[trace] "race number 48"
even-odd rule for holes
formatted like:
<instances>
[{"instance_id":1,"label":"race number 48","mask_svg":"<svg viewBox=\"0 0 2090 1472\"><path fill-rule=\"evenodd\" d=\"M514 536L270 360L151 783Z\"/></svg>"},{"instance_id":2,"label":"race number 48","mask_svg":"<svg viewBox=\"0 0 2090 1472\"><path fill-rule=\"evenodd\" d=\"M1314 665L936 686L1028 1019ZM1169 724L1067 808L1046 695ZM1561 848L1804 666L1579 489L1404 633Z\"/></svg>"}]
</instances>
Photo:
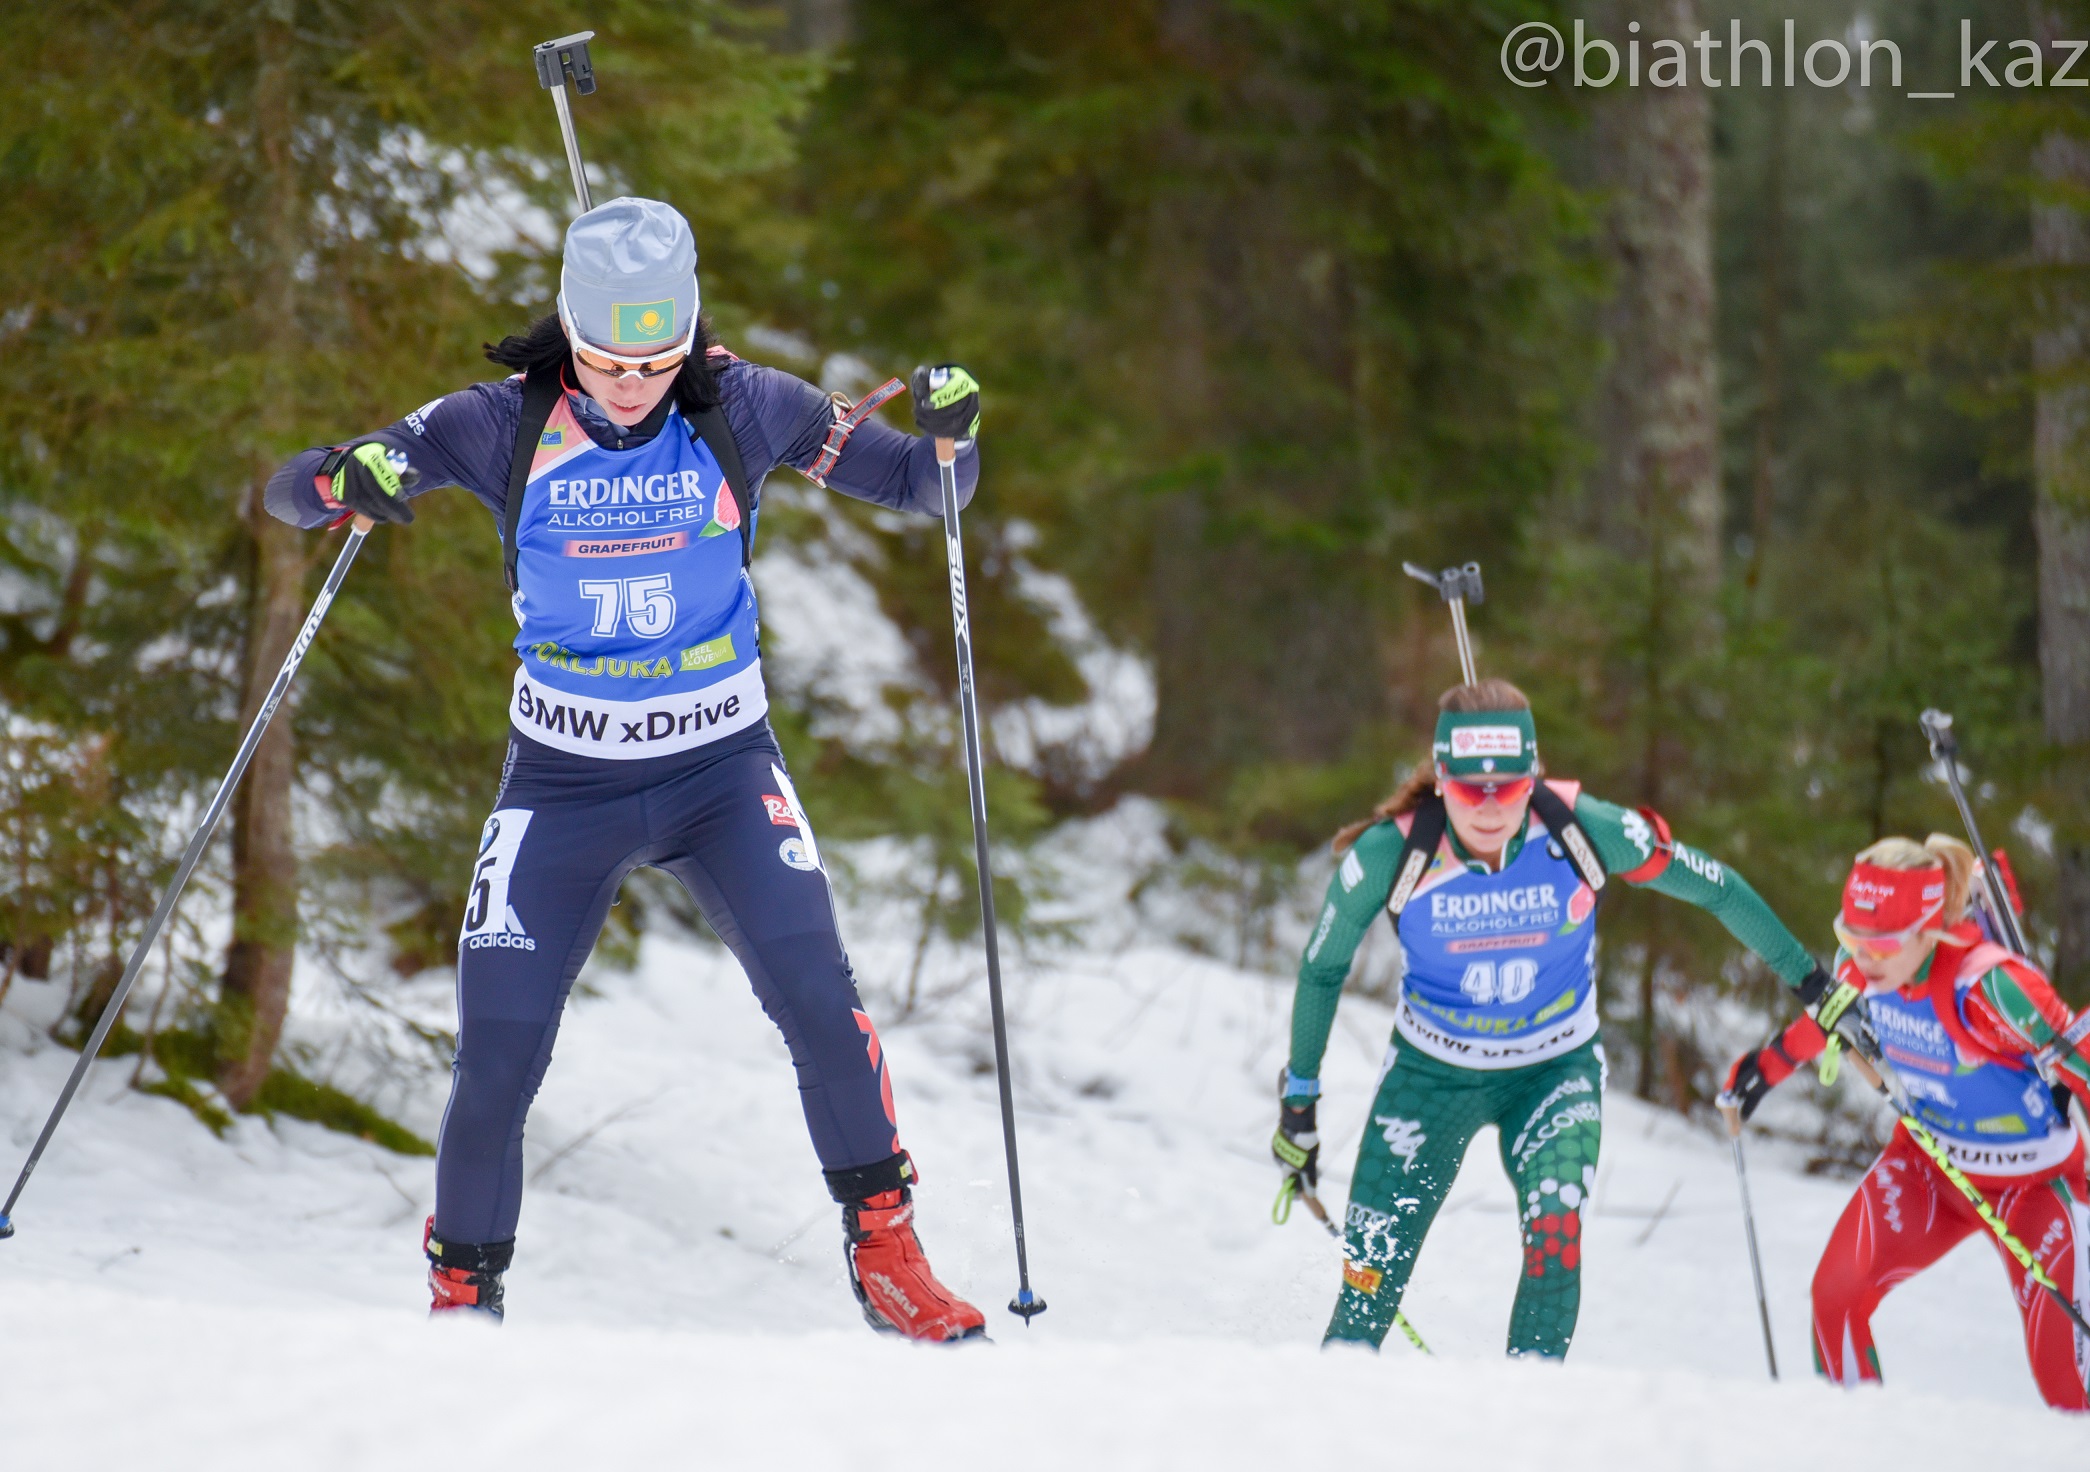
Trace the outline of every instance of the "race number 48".
<instances>
[{"instance_id":1,"label":"race number 48","mask_svg":"<svg viewBox=\"0 0 2090 1472\"><path fill-rule=\"evenodd\" d=\"M1499 964L1491 959L1469 962L1461 979L1461 990L1476 1006L1498 1003L1511 1004L1524 1000L1534 989L1538 967L1535 961L1528 959L1513 959Z\"/></svg>"},{"instance_id":2,"label":"race number 48","mask_svg":"<svg viewBox=\"0 0 2090 1472\"><path fill-rule=\"evenodd\" d=\"M676 607L669 574L659 574L622 579L584 579L579 582L579 593L596 603L592 631L597 637L615 635L620 619L628 623L633 633L648 638L664 636L674 625Z\"/></svg>"}]
</instances>

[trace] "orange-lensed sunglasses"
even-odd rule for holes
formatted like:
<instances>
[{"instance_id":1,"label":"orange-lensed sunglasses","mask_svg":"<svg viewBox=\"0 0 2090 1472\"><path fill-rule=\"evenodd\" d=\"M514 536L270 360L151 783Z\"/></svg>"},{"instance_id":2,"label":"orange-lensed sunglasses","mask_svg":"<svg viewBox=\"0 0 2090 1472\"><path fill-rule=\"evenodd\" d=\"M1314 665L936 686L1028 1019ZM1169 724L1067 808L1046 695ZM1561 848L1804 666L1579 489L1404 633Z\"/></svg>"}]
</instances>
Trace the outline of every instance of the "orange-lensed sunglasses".
<instances>
[{"instance_id":1,"label":"orange-lensed sunglasses","mask_svg":"<svg viewBox=\"0 0 2090 1472\"><path fill-rule=\"evenodd\" d=\"M1916 943L1924 931L1932 926L1938 912L1934 910L1915 925L1900 932L1877 934L1852 931L1844 922L1840 913L1832 922L1832 929L1840 944L1854 956L1867 956L1883 960L1898 956L1908 947Z\"/></svg>"},{"instance_id":2,"label":"orange-lensed sunglasses","mask_svg":"<svg viewBox=\"0 0 2090 1472\"><path fill-rule=\"evenodd\" d=\"M609 377L619 379L630 376L649 378L678 370L687 359L694 345L696 324L692 322L690 331L679 346L668 352L647 357L628 357L585 345L567 312L563 294L557 304L561 322L566 332L573 357L583 366Z\"/></svg>"},{"instance_id":3,"label":"orange-lensed sunglasses","mask_svg":"<svg viewBox=\"0 0 2090 1472\"><path fill-rule=\"evenodd\" d=\"M690 355L687 348L653 358L629 360L602 353L583 346L576 341L571 343L572 354L578 362L594 371L613 378L621 378L635 374L642 379L677 371Z\"/></svg>"},{"instance_id":4,"label":"orange-lensed sunglasses","mask_svg":"<svg viewBox=\"0 0 2090 1472\"><path fill-rule=\"evenodd\" d=\"M1440 771L1438 780L1445 798L1465 807L1479 807L1492 798L1504 807L1513 807L1530 797L1535 785L1535 778L1529 776L1494 778L1475 781L1449 777Z\"/></svg>"}]
</instances>

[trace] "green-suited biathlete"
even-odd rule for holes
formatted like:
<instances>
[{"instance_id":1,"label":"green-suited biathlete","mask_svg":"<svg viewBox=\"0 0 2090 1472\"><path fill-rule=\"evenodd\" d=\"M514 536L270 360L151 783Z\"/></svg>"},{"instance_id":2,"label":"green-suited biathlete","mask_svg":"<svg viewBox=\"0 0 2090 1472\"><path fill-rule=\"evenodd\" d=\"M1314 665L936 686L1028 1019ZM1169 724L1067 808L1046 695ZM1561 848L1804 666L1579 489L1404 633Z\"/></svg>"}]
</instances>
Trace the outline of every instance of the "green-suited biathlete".
<instances>
[{"instance_id":1,"label":"green-suited biathlete","mask_svg":"<svg viewBox=\"0 0 2090 1472\"><path fill-rule=\"evenodd\" d=\"M1363 1133L1345 1218L1346 1263L1326 1339L1379 1345L1393 1322L1418 1251L1476 1133L1489 1124L1499 1127L1501 1160L1519 1198L1524 1261L1507 1339L1510 1352L1562 1357L1567 1352L1579 1313L1583 1222L1598 1166L1605 1074L1593 962L1602 894L1613 884L1641 886L1708 910L1795 989L1818 970L1811 956L1735 870L1674 840L1660 814L1609 804L1543 772L1530 702L1513 684L1493 679L1451 688L1441 699L1432 752L1370 816L1343 829L1333 842L1340 861L1300 965L1281 1108L1289 1114L1320 1093L1319 1070L1344 982L1365 931L1384 912L1394 926L1405 970L1396 1022Z\"/></svg>"}]
</instances>

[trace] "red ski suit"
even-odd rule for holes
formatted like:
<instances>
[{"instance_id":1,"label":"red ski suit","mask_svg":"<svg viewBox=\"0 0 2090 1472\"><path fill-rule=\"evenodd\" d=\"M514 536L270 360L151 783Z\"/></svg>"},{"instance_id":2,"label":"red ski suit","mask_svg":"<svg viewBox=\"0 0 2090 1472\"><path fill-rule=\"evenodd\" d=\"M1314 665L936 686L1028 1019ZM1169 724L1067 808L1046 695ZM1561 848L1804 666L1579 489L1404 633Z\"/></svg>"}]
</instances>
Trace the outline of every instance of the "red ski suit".
<instances>
[{"instance_id":1,"label":"red ski suit","mask_svg":"<svg viewBox=\"0 0 2090 1472\"><path fill-rule=\"evenodd\" d=\"M1842 1384L1881 1380L1870 1317L1891 1288L1923 1270L1972 1233L1995 1240L1968 1202L1899 1125L1841 1215L1818 1266L1812 1284L1814 1353L1819 1371ZM1983 1064L2028 1070L2032 1056L2067 1029L2075 1018L2035 967L1982 943L1976 926L1954 926L1922 974L1892 999L1903 1006L1923 1002L1942 1025L1964 1074ZM2090 1190L2086 1190L2084 1146L2064 1117L2060 1127L2073 1143L2049 1136L2064 1158L2010 1174L1984 1174L1955 1159L2013 1233L2080 1310L2090 1312ZM2027 1354L2036 1384L2049 1405L2074 1412L2090 1409L2085 1387L2090 1351L2067 1316L1997 1242L2024 1325ZM1824 1035L1803 1015L1763 1054L1763 1062L1802 1063L1822 1052ZM2090 1089L2080 1061L2067 1057L2054 1075L2090 1107ZM1994 1143L1956 1140L1946 1129L1932 1129L1952 1154ZM1983 971L1978 977L1961 976L1970 960ZM1864 979L1850 966L1845 978L1862 987ZM1997 996L2007 997L2015 1024Z\"/></svg>"}]
</instances>

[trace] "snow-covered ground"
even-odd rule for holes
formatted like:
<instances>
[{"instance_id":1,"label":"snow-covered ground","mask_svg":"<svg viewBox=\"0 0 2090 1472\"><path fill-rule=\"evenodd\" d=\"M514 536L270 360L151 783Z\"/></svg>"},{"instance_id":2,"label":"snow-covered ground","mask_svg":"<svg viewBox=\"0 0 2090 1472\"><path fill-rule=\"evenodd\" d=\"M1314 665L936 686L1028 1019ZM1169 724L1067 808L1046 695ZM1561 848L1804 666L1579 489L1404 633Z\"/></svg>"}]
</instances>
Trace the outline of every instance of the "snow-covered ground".
<instances>
[{"instance_id":1,"label":"snow-covered ground","mask_svg":"<svg viewBox=\"0 0 2090 1472\"><path fill-rule=\"evenodd\" d=\"M1848 1394L1808 1374L1806 1281L1848 1186L1802 1175L1797 1156L1760 1143L1750 1159L1785 1384L1767 1385L1725 1140L1614 1095L1588 1239L1582 1324L1566 1367L1507 1363L1500 1354L1519 1258L1509 1192L1484 1135L1424 1251L1406 1308L1437 1354L1425 1360L1395 1338L1382 1356L1317 1353L1341 1252L1303 1212L1272 1226L1271 1082L1284 1056L1290 983L1092 922L1084 944L1009 958L1033 1284L1052 1308L1028 1330L1000 1309L1016 1286L983 993L970 952L935 954L914 1019L874 1001L894 1068L903 1134L923 1169L921 1233L942 1277L988 1309L996 1347L925 1351L872 1336L846 1290L836 1217L805 1138L784 1048L722 949L651 936L636 972L592 971L572 1006L529 1132L530 1182L504 1329L425 1322L418 1237L432 1198L432 1167L308 1125L243 1119L221 1143L175 1104L127 1090L133 1059L100 1064L18 1211L19 1235L0 1249L0 1468L180 1468L1181 1467L1369 1466L1758 1468L1796 1455L1870 1467L1951 1467L1980 1458L2082 1455L2087 1429L2038 1405L1994 1252L1975 1241L1893 1295L1877 1321L1890 1388ZM54 989L21 983L0 1012L0 1131L10 1174L74 1058L42 1040ZM1330 1053L1323 1123L1339 1201L1389 1026L1385 1009L1349 998ZM1091 906L1106 906L1153 836L1152 817L1132 808L1062 837L1057 856ZM877 997L907 972L913 938L902 918L867 900L844 917L858 968ZM431 1071L399 1107L407 1124L432 1134L446 1080ZM407 1003L440 1018L446 994L434 976L408 989Z\"/></svg>"}]
</instances>

